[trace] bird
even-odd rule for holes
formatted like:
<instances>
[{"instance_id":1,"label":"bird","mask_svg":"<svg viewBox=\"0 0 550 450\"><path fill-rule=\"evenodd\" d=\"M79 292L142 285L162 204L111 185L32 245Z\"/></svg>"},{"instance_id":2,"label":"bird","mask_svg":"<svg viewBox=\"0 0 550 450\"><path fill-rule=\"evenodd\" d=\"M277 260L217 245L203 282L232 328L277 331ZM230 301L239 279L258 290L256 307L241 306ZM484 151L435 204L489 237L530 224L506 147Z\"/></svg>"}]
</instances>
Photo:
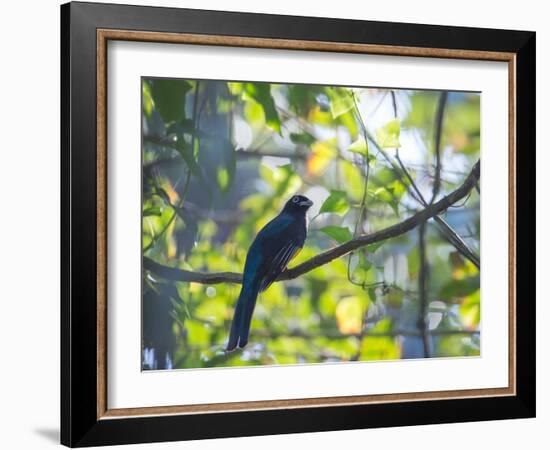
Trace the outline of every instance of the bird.
<instances>
[{"instance_id":1,"label":"bird","mask_svg":"<svg viewBox=\"0 0 550 450\"><path fill-rule=\"evenodd\" d=\"M280 213L263 227L256 236L248 250L245 262L242 285L240 293L235 309L226 350L227 352L231 352L238 348L244 348L248 342L251 321L258 294L268 288L286 268L288 264L302 249L307 235L306 213L313 203L310 199L302 195L293 195L286 203Z\"/></svg>"}]
</instances>

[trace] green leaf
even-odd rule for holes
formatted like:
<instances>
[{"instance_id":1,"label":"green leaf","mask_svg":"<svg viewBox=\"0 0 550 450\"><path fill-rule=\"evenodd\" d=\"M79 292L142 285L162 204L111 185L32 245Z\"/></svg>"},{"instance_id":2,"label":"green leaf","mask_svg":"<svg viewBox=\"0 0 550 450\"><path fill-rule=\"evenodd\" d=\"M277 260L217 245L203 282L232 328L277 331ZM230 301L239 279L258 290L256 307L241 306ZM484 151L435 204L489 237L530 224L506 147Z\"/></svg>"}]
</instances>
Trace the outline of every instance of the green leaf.
<instances>
[{"instance_id":1,"label":"green leaf","mask_svg":"<svg viewBox=\"0 0 550 450\"><path fill-rule=\"evenodd\" d=\"M143 110L146 116L150 118L153 108L153 101L151 95L151 87L149 83L145 80L143 80L142 85L142 104Z\"/></svg>"},{"instance_id":2,"label":"green leaf","mask_svg":"<svg viewBox=\"0 0 550 450\"><path fill-rule=\"evenodd\" d=\"M370 184L377 187L384 187L388 185L392 182L397 179L396 176L396 172L392 169L386 167L382 167L373 174Z\"/></svg>"},{"instance_id":3,"label":"green leaf","mask_svg":"<svg viewBox=\"0 0 550 450\"><path fill-rule=\"evenodd\" d=\"M360 201L362 197L364 189L364 183L363 176L359 168L354 164L350 161L346 160L339 161L339 165L342 171L343 177L346 181L346 189L349 197L355 201Z\"/></svg>"},{"instance_id":4,"label":"green leaf","mask_svg":"<svg viewBox=\"0 0 550 450\"><path fill-rule=\"evenodd\" d=\"M239 82L228 82L227 84L229 92L233 95L238 96L242 94L244 87L243 83Z\"/></svg>"},{"instance_id":5,"label":"green leaf","mask_svg":"<svg viewBox=\"0 0 550 450\"><path fill-rule=\"evenodd\" d=\"M351 110L338 117L338 123L343 126L346 127L349 133L352 140L358 136L358 128L356 120L352 110Z\"/></svg>"},{"instance_id":6,"label":"green leaf","mask_svg":"<svg viewBox=\"0 0 550 450\"><path fill-rule=\"evenodd\" d=\"M408 270L409 276L412 280L418 276L420 264L419 263L419 252L418 247L414 247L411 251L410 250L407 257L408 263Z\"/></svg>"},{"instance_id":7,"label":"green leaf","mask_svg":"<svg viewBox=\"0 0 550 450\"><path fill-rule=\"evenodd\" d=\"M361 280L361 282L366 282L370 272L373 267L372 262L368 260L363 252L359 253L358 263L353 271L352 278L357 280Z\"/></svg>"},{"instance_id":8,"label":"green leaf","mask_svg":"<svg viewBox=\"0 0 550 450\"><path fill-rule=\"evenodd\" d=\"M401 307L403 303L404 295L404 291L400 289L393 287L391 287L385 299L386 303L393 308L401 308Z\"/></svg>"},{"instance_id":9,"label":"green leaf","mask_svg":"<svg viewBox=\"0 0 550 450\"><path fill-rule=\"evenodd\" d=\"M284 175L284 176L289 177L295 174L297 172L295 172L293 164L286 164L278 166L277 165L277 170Z\"/></svg>"},{"instance_id":10,"label":"green leaf","mask_svg":"<svg viewBox=\"0 0 550 450\"><path fill-rule=\"evenodd\" d=\"M383 148L398 148L401 146L399 141L400 133L400 119L393 119L387 123L382 127L376 131L376 138L379 145Z\"/></svg>"},{"instance_id":11,"label":"green leaf","mask_svg":"<svg viewBox=\"0 0 550 450\"><path fill-rule=\"evenodd\" d=\"M362 136L359 136L357 140L350 145L347 150L354 153L360 154L364 156L368 156L369 151L367 142L365 140Z\"/></svg>"},{"instance_id":12,"label":"green leaf","mask_svg":"<svg viewBox=\"0 0 550 450\"><path fill-rule=\"evenodd\" d=\"M335 190L331 190L329 197L324 201L319 211L319 214L324 213L333 213L337 214L341 216L345 215L349 209L349 205L346 192L342 191Z\"/></svg>"},{"instance_id":13,"label":"green leaf","mask_svg":"<svg viewBox=\"0 0 550 450\"><path fill-rule=\"evenodd\" d=\"M155 107L162 117L165 122L180 121L185 118L185 95L191 88L191 84L183 80L159 79L155 79L151 81L151 94Z\"/></svg>"},{"instance_id":14,"label":"green leaf","mask_svg":"<svg viewBox=\"0 0 550 450\"><path fill-rule=\"evenodd\" d=\"M403 180L395 180L387 186L388 192L389 190L392 194L395 201L400 201L402 197L405 193L407 189L406 188L403 184Z\"/></svg>"},{"instance_id":15,"label":"green leaf","mask_svg":"<svg viewBox=\"0 0 550 450\"><path fill-rule=\"evenodd\" d=\"M260 104L254 100L250 100L245 102L244 109L244 117L249 125L254 129L259 129L263 128L266 124L266 120L264 110L261 104Z\"/></svg>"},{"instance_id":16,"label":"green leaf","mask_svg":"<svg viewBox=\"0 0 550 450\"><path fill-rule=\"evenodd\" d=\"M301 132L303 133L290 133L290 138L293 143L298 144L306 145L308 146L312 144L316 141L315 137L310 134L306 132Z\"/></svg>"},{"instance_id":17,"label":"green leaf","mask_svg":"<svg viewBox=\"0 0 550 450\"><path fill-rule=\"evenodd\" d=\"M221 137L213 136L212 138L206 139L202 139L200 143L205 145L201 150L204 154L199 154L200 161L204 164L208 160L206 167L210 167L207 172L211 179L215 180L221 192L226 192L232 184L234 178L236 166L236 154L233 144L228 139Z\"/></svg>"},{"instance_id":18,"label":"green leaf","mask_svg":"<svg viewBox=\"0 0 550 450\"><path fill-rule=\"evenodd\" d=\"M274 100L271 94L271 84L267 83L244 83L244 91L247 97L252 98L262 106L265 116L266 125L281 135L281 124L279 116L276 109Z\"/></svg>"},{"instance_id":19,"label":"green leaf","mask_svg":"<svg viewBox=\"0 0 550 450\"><path fill-rule=\"evenodd\" d=\"M393 360L401 358L401 348L398 340L391 337L373 336L363 337L361 344L361 360Z\"/></svg>"},{"instance_id":20,"label":"green leaf","mask_svg":"<svg viewBox=\"0 0 550 450\"><path fill-rule=\"evenodd\" d=\"M442 299L451 300L467 296L480 289L480 282L479 275L474 275L476 276L467 277L463 279L455 280L450 281L441 288L439 295Z\"/></svg>"},{"instance_id":21,"label":"green leaf","mask_svg":"<svg viewBox=\"0 0 550 450\"><path fill-rule=\"evenodd\" d=\"M322 86L314 85L287 85L288 93L288 98L289 108L300 116L302 117L306 117L312 108L318 104L317 97L324 92L324 88Z\"/></svg>"},{"instance_id":22,"label":"green leaf","mask_svg":"<svg viewBox=\"0 0 550 450\"><path fill-rule=\"evenodd\" d=\"M346 227L331 226L327 226L320 229L320 231L324 233L339 243L343 243L348 241L352 239L352 234L350 230Z\"/></svg>"},{"instance_id":23,"label":"green leaf","mask_svg":"<svg viewBox=\"0 0 550 450\"><path fill-rule=\"evenodd\" d=\"M342 115L351 110L354 106L354 102L352 94L349 90L343 88L337 87L327 89L328 95L331 101L330 108L333 119Z\"/></svg>"},{"instance_id":24,"label":"green leaf","mask_svg":"<svg viewBox=\"0 0 550 450\"><path fill-rule=\"evenodd\" d=\"M162 209L159 207L150 207L146 209L145 209L142 214L143 217L152 216L160 216L162 213Z\"/></svg>"},{"instance_id":25,"label":"green leaf","mask_svg":"<svg viewBox=\"0 0 550 450\"><path fill-rule=\"evenodd\" d=\"M391 203L393 199L392 192L386 188L384 187L378 187L374 192L374 196L379 200L386 203Z\"/></svg>"},{"instance_id":26,"label":"green leaf","mask_svg":"<svg viewBox=\"0 0 550 450\"><path fill-rule=\"evenodd\" d=\"M225 168L219 168L217 174L217 179L218 185L222 191L226 191L229 185L229 173L227 169Z\"/></svg>"}]
</instances>

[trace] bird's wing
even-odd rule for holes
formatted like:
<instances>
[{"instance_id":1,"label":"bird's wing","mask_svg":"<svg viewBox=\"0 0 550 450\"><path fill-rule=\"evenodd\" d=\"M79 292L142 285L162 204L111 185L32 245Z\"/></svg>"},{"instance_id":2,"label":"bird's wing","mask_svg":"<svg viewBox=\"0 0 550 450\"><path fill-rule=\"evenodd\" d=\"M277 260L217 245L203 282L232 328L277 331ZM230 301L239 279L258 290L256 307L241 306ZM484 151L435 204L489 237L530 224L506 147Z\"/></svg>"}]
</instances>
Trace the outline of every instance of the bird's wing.
<instances>
[{"instance_id":1,"label":"bird's wing","mask_svg":"<svg viewBox=\"0 0 550 450\"><path fill-rule=\"evenodd\" d=\"M267 267L265 267L266 273L262 281L260 288L260 292L268 288L275 280L286 268L289 262L295 257L302 247L297 245L292 241L287 241L284 246L280 248L273 258L267 261Z\"/></svg>"}]
</instances>

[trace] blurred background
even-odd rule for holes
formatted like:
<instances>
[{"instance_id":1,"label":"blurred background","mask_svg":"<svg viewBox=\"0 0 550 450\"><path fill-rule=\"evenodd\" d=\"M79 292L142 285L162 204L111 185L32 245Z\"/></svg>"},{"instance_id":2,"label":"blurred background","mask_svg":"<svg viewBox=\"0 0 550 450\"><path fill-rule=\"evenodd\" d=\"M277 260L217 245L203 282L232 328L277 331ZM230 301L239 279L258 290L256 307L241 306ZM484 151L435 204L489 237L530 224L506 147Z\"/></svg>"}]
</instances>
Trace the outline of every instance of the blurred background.
<instances>
[{"instance_id":1,"label":"blurred background","mask_svg":"<svg viewBox=\"0 0 550 450\"><path fill-rule=\"evenodd\" d=\"M480 156L480 95L475 93L402 90L398 89L144 78L142 82L143 221L142 244L144 258L142 314L142 369L166 369L465 356L480 355L479 228L479 186L441 216L398 237L374 243L291 280L275 283L259 296L252 322L250 341L245 350L227 354L223 352L240 286L229 282L210 284L180 281L167 267L197 272L242 272L246 253L258 230L277 214L291 195L301 192L313 200L306 246L290 266L295 266L317 254L356 237L397 224L460 186Z\"/></svg>"}]
</instances>

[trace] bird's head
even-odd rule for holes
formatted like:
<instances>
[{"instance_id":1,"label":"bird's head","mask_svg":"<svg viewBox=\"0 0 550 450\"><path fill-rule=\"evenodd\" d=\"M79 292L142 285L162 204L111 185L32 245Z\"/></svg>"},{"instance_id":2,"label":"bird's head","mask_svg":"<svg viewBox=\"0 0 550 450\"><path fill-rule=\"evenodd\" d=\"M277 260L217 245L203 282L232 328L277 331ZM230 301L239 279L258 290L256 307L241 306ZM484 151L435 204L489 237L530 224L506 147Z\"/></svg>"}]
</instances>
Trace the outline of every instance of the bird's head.
<instances>
[{"instance_id":1,"label":"bird's head","mask_svg":"<svg viewBox=\"0 0 550 450\"><path fill-rule=\"evenodd\" d=\"M305 196L297 194L291 197L286 203L282 211L289 212L295 212L293 213L300 212L305 214L309 208L313 205L313 202Z\"/></svg>"}]
</instances>

